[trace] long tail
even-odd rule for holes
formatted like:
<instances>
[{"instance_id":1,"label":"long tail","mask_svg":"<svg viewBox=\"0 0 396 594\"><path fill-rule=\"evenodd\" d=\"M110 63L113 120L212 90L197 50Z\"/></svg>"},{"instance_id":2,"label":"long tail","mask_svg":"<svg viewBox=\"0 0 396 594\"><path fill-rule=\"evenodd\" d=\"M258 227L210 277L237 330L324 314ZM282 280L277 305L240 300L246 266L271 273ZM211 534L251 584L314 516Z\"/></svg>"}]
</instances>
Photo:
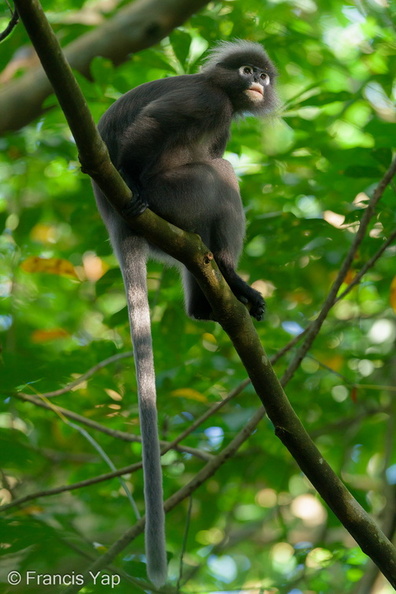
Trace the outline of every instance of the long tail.
<instances>
[{"instance_id":1,"label":"long tail","mask_svg":"<svg viewBox=\"0 0 396 594\"><path fill-rule=\"evenodd\" d=\"M157 418L155 376L149 305L147 296L146 265L147 243L137 236L126 239L130 246L123 245L121 249L126 257L123 257L123 274L127 297L130 323L134 352L138 390L140 421L143 451L144 489L146 514L145 535L145 541L148 577L156 587L162 586L167 578L167 566L165 540L165 516L163 506L162 471L160 461L160 451Z\"/></svg>"}]
</instances>

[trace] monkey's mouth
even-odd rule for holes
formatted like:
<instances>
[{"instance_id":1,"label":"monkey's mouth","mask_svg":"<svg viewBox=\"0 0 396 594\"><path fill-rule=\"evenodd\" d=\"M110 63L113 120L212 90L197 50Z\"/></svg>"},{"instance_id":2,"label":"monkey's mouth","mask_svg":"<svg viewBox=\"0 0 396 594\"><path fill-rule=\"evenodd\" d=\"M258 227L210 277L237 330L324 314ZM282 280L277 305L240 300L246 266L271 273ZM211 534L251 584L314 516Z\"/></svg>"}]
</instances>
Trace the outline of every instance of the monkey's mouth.
<instances>
[{"instance_id":1,"label":"monkey's mouth","mask_svg":"<svg viewBox=\"0 0 396 594\"><path fill-rule=\"evenodd\" d=\"M264 90L262 86L260 84L256 83L252 83L252 84L245 92L251 102L262 102L264 99Z\"/></svg>"},{"instance_id":2,"label":"monkey's mouth","mask_svg":"<svg viewBox=\"0 0 396 594\"><path fill-rule=\"evenodd\" d=\"M253 84L249 87L248 91L260 94L262 97L264 94L264 90L262 86L260 84L256 83L251 83Z\"/></svg>"}]
</instances>

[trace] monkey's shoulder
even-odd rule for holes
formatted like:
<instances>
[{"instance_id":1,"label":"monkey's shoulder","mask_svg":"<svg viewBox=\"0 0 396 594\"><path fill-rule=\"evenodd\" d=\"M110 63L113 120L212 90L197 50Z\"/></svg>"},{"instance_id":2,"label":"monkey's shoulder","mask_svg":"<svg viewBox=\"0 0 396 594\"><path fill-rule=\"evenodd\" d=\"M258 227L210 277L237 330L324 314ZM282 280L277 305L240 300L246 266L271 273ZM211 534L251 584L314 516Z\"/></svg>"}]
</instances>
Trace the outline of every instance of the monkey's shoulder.
<instances>
[{"instance_id":1,"label":"monkey's shoulder","mask_svg":"<svg viewBox=\"0 0 396 594\"><path fill-rule=\"evenodd\" d=\"M142 97L145 103L170 94L182 94L185 98L191 93L198 94L202 92L203 94L217 92L221 90L213 85L206 75L200 73L196 74L188 74L172 76L147 82L140 85L129 91L119 99L132 100L137 101Z\"/></svg>"}]
</instances>

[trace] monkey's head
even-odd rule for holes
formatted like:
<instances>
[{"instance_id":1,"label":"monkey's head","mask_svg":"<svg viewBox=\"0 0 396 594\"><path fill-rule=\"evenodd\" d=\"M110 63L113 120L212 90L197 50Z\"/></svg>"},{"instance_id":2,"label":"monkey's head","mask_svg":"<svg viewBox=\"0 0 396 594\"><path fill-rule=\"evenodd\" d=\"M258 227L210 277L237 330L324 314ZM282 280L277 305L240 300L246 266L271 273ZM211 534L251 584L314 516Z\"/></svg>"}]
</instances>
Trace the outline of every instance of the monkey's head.
<instances>
[{"instance_id":1,"label":"monkey's head","mask_svg":"<svg viewBox=\"0 0 396 594\"><path fill-rule=\"evenodd\" d=\"M260 44L246 41L237 41L235 42L222 42L212 50L202 70L206 76L225 91L231 100L235 114L249 112L255 115L262 115L271 111L276 107L277 99L274 85L277 74L276 69Z\"/></svg>"}]
</instances>

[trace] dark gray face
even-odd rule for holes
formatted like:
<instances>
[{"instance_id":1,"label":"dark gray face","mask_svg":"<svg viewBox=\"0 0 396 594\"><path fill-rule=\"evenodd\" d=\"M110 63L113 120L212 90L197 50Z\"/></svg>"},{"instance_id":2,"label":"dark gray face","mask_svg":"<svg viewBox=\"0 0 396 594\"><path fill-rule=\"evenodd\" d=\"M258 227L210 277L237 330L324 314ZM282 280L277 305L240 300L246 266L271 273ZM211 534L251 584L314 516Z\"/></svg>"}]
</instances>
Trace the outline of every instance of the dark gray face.
<instances>
[{"instance_id":1,"label":"dark gray face","mask_svg":"<svg viewBox=\"0 0 396 594\"><path fill-rule=\"evenodd\" d=\"M250 64L246 64L239 68L239 73L242 78L246 79L250 83L254 83L252 82L259 83L262 87L268 86L271 82L270 74L262 69L257 67Z\"/></svg>"},{"instance_id":2,"label":"dark gray face","mask_svg":"<svg viewBox=\"0 0 396 594\"><path fill-rule=\"evenodd\" d=\"M270 87L271 81L270 74L262 69L252 65L247 64L242 66L238 69L239 75L248 86L244 92L248 99L255 104L261 104L264 100L266 87Z\"/></svg>"}]
</instances>

